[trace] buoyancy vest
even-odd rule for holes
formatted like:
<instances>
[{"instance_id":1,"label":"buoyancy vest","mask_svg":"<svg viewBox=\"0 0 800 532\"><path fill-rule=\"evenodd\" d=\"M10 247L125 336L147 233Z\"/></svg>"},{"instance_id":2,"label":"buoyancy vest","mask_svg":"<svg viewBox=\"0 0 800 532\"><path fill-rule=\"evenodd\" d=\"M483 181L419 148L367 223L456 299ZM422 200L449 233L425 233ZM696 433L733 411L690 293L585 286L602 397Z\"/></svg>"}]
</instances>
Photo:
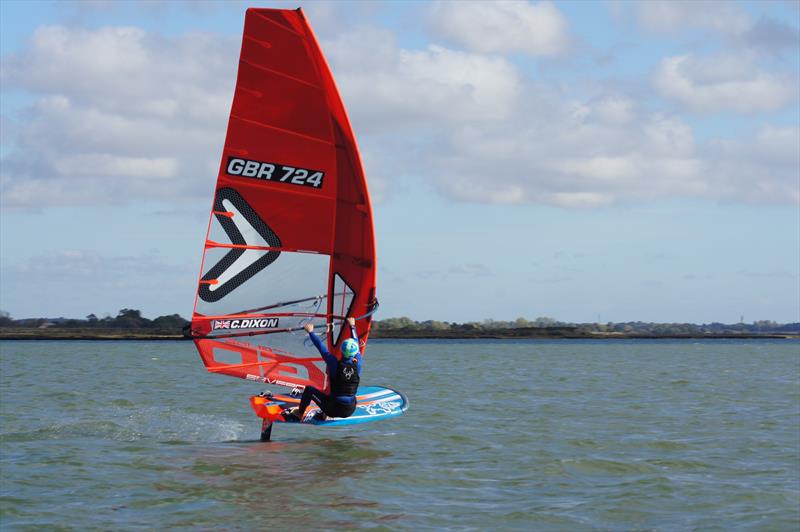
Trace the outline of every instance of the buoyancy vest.
<instances>
[{"instance_id":1,"label":"buoyancy vest","mask_svg":"<svg viewBox=\"0 0 800 532\"><path fill-rule=\"evenodd\" d=\"M355 396L360 382L357 365L351 360L346 362L344 359L339 361L336 373L333 377L331 384L331 395L335 397L348 396Z\"/></svg>"}]
</instances>

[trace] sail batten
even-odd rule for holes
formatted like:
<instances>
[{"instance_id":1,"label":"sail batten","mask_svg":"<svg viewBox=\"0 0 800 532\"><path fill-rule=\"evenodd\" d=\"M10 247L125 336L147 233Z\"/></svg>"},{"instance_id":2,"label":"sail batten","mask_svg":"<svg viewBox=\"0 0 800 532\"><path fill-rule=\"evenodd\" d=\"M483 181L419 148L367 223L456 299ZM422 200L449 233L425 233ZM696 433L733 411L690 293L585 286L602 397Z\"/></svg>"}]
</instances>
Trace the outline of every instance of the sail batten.
<instances>
[{"instance_id":1,"label":"sail batten","mask_svg":"<svg viewBox=\"0 0 800 532\"><path fill-rule=\"evenodd\" d=\"M297 136L312 141L330 145L333 143L327 139L305 134L297 131L280 127L255 120L233 115L231 117L256 126L274 130L279 132Z\"/></svg>"},{"instance_id":2,"label":"sail batten","mask_svg":"<svg viewBox=\"0 0 800 532\"><path fill-rule=\"evenodd\" d=\"M270 73L278 75L308 86L321 91L325 90L320 86L315 84L301 78L296 77L286 72L274 69L244 60L242 62L255 68L258 68ZM249 90L256 92L260 95L264 94L261 90L249 88ZM239 89L248 89L248 87L241 85Z\"/></svg>"},{"instance_id":3,"label":"sail batten","mask_svg":"<svg viewBox=\"0 0 800 532\"><path fill-rule=\"evenodd\" d=\"M350 334L346 318L357 318L356 331L365 347L375 302L375 243L369 196L355 140L333 77L311 29L301 10L247 9L237 80L217 181L211 217L203 249L203 258L191 329L201 357L209 371L280 386L327 388L328 384L322 361L303 328L312 323L332 351Z\"/></svg>"},{"instance_id":4,"label":"sail batten","mask_svg":"<svg viewBox=\"0 0 800 532\"><path fill-rule=\"evenodd\" d=\"M265 11L267 10L249 9L248 12L252 11L256 17L267 22L276 26L281 29L292 33L296 35L301 37L302 35L298 32L284 25L269 17L264 16L261 12Z\"/></svg>"}]
</instances>

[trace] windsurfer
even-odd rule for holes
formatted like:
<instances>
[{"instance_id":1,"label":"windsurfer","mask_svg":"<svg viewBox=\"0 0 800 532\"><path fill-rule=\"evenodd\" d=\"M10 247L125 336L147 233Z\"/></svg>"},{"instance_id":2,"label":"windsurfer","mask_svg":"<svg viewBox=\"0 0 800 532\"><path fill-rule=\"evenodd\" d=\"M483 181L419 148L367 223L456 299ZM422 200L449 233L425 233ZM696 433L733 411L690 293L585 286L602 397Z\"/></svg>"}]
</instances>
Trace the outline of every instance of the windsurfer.
<instances>
[{"instance_id":1,"label":"windsurfer","mask_svg":"<svg viewBox=\"0 0 800 532\"><path fill-rule=\"evenodd\" d=\"M312 386L305 386L298 408L284 410L284 418L288 421L301 421L311 401L315 402L326 416L344 418L349 417L356 410L356 395L362 367L362 358L360 353L354 318L350 317L347 320L351 330L351 337L342 342L341 353L341 361L330 353L324 343L314 332L314 324L308 323L304 327L326 364L327 373L331 383L331 389L330 394L326 394L322 391Z\"/></svg>"}]
</instances>

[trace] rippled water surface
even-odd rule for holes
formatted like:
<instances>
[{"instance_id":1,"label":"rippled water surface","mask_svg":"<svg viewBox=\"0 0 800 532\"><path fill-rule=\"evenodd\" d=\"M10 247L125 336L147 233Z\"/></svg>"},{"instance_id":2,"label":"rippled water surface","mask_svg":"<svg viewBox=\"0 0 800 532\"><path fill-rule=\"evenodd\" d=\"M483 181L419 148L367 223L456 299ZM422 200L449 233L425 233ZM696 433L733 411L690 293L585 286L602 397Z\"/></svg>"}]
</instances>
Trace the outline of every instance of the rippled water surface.
<instances>
[{"instance_id":1,"label":"rippled water surface","mask_svg":"<svg viewBox=\"0 0 800 532\"><path fill-rule=\"evenodd\" d=\"M361 382L393 387L406 393L412 404L405 416L382 422L339 428L278 426L268 444L257 441L259 424L248 406L247 396L262 389L253 383L206 373L192 344L181 342L1 342L0 409L1 417L0 525L4 530L61 527L84 530L169 528L248 530L286 529L587 530L797 530L800 525L800 343L789 341L611 341L585 342L491 341L372 341Z\"/></svg>"}]
</instances>

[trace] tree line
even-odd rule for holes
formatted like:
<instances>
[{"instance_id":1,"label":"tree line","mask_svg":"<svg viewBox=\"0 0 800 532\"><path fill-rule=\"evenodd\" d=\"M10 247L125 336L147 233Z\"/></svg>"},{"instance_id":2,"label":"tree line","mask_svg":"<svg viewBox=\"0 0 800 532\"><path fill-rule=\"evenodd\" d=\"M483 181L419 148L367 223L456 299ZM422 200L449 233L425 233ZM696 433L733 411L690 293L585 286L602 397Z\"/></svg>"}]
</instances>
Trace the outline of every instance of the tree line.
<instances>
[{"instance_id":1,"label":"tree line","mask_svg":"<svg viewBox=\"0 0 800 532\"><path fill-rule=\"evenodd\" d=\"M762 320L746 323L727 324L716 322L704 324L684 323L659 323L636 321L625 322L585 323L562 322L550 317L541 317L531 320L521 317L511 321L489 319L462 323L432 320L416 321L405 316L373 321L372 330L379 333L406 332L431 333L471 333L510 330L557 330L585 334L607 334L678 335L727 334L800 334L800 323L779 323L769 320ZM83 319L60 318L38 318L14 319L6 312L0 310L0 327L46 328L51 327L65 328L170 330L179 331L190 322L178 314L164 315L151 320L142 316L140 310L124 308L115 316L98 317L91 313Z\"/></svg>"},{"instance_id":2,"label":"tree line","mask_svg":"<svg viewBox=\"0 0 800 532\"><path fill-rule=\"evenodd\" d=\"M53 327L73 329L142 329L165 330L179 330L190 322L177 314L163 315L151 320L142 316L140 310L124 308L120 310L115 317L107 316L99 318L94 314L90 314L83 319L60 318L38 318L12 319L8 312L0 311L0 327L48 328Z\"/></svg>"},{"instance_id":3,"label":"tree line","mask_svg":"<svg viewBox=\"0 0 800 532\"><path fill-rule=\"evenodd\" d=\"M762 320L746 323L727 324L716 322L704 324L684 323L660 323L636 321L625 322L585 323L562 322L550 317L540 317L530 321L522 316L513 321L501 321L490 319L461 323L434 320L416 321L406 317L373 321L373 331L390 332L473 332L524 329L555 329L589 334L608 333L655 335L749 334L787 333L792 334L800 334L800 323L792 323L784 324L769 320Z\"/></svg>"}]
</instances>

